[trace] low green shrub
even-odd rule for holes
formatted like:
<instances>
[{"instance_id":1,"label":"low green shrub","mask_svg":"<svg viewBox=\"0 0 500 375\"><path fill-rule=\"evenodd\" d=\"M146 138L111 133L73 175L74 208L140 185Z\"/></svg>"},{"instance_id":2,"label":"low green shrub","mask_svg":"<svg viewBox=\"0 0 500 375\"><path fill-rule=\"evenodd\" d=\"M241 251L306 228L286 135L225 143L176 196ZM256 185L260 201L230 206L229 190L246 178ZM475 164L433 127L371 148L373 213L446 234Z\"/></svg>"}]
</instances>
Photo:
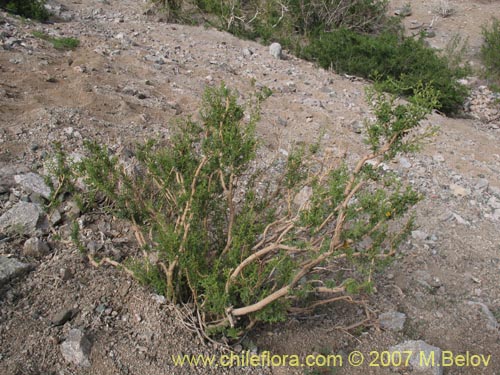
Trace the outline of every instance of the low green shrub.
<instances>
[{"instance_id":1,"label":"low green shrub","mask_svg":"<svg viewBox=\"0 0 500 375\"><path fill-rule=\"evenodd\" d=\"M61 50L72 50L78 47L80 43L78 39L71 37L63 37L59 38L50 36L42 32L37 31L33 31L33 36L47 41L51 43L56 49Z\"/></svg>"},{"instance_id":2,"label":"low green shrub","mask_svg":"<svg viewBox=\"0 0 500 375\"><path fill-rule=\"evenodd\" d=\"M0 7L5 9L8 11L21 16L41 21L45 21L49 18L50 14L44 7L45 0L0 0Z\"/></svg>"},{"instance_id":3,"label":"low green shrub","mask_svg":"<svg viewBox=\"0 0 500 375\"><path fill-rule=\"evenodd\" d=\"M308 59L317 61L319 65L326 69L332 68L339 73L346 73L376 80L381 88L388 91L409 96L414 95L414 88L419 82L423 82L435 89L438 94L438 101L437 105L444 113L451 114L459 110L468 93L467 89L457 81L467 75L467 70L450 64L445 56L441 56L434 50L426 46L423 39L406 38L394 33L385 33L378 35L363 35L344 28L327 33L321 33L318 38L312 39L310 45L303 50L302 56Z\"/></svg>"},{"instance_id":4,"label":"low green shrub","mask_svg":"<svg viewBox=\"0 0 500 375\"><path fill-rule=\"evenodd\" d=\"M121 267L175 303L190 303L198 326L207 335L239 336L258 322L282 322L292 308L311 309L325 303L341 300L352 301L357 295L371 291L374 275L392 256L411 228L411 220L398 220L422 197L390 174L381 172L377 166L383 160L390 160L398 153L412 150L416 147L415 129L435 104L435 96L430 89L420 87L408 104L402 105L378 92L368 92L377 120L367 125L367 142L370 148L354 167L349 167L344 160L325 160L319 166L303 147L291 153L280 176L255 169L253 162L257 147L254 127L259 115L255 110L249 120L245 120L245 109L238 104L233 93L223 85L216 89L206 89L199 123L188 120L180 124L178 132L166 145L151 141L136 147L134 162L125 165L104 146L91 141L87 144L88 156L74 168L85 181L91 198L99 197L100 209L131 221L144 252L120 264L106 257L96 261L93 255L87 255L94 266L106 263ZM296 197L303 191L310 191L310 199L297 204Z\"/></svg>"},{"instance_id":5,"label":"low green shrub","mask_svg":"<svg viewBox=\"0 0 500 375\"><path fill-rule=\"evenodd\" d=\"M485 75L489 78L493 79L500 83L500 21L496 18L492 20L491 25L483 27L482 32L484 40L481 49L481 58L485 68Z\"/></svg>"}]
</instances>

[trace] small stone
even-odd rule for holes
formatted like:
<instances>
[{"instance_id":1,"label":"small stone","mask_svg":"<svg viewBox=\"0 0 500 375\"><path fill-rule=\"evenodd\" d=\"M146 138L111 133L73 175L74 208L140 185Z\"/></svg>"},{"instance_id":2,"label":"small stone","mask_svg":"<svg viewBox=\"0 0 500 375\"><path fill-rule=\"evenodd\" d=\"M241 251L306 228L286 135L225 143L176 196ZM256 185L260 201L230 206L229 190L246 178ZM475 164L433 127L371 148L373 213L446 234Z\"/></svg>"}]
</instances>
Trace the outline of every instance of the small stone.
<instances>
[{"instance_id":1,"label":"small stone","mask_svg":"<svg viewBox=\"0 0 500 375\"><path fill-rule=\"evenodd\" d=\"M282 48L280 44L278 43L272 43L269 48L269 52L271 55L272 56L277 59L282 59Z\"/></svg>"},{"instance_id":2,"label":"small stone","mask_svg":"<svg viewBox=\"0 0 500 375\"><path fill-rule=\"evenodd\" d=\"M84 65L80 66L76 66L72 69L75 69L73 70L79 73L86 73L87 71L87 70L86 66L82 66Z\"/></svg>"},{"instance_id":3,"label":"small stone","mask_svg":"<svg viewBox=\"0 0 500 375\"><path fill-rule=\"evenodd\" d=\"M434 157L432 157L434 161L439 162L444 162L445 160L445 159L442 155L438 154L434 155L432 156Z\"/></svg>"},{"instance_id":4,"label":"small stone","mask_svg":"<svg viewBox=\"0 0 500 375\"><path fill-rule=\"evenodd\" d=\"M491 208L496 209L500 209L500 202L497 198L493 196L488 200L488 204Z\"/></svg>"},{"instance_id":5,"label":"small stone","mask_svg":"<svg viewBox=\"0 0 500 375\"><path fill-rule=\"evenodd\" d=\"M53 225L59 224L62 218L62 217L58 209L55 209L49 216L50 223Z\"/></svg>"},{"instance_id":6,"label":"small stone","mask_svg":"<svg viewBox=\"0 0 500 375\"><path fill-rule=\"evenodd\" d=\"M36 230L43 212L40 206L36 204L20 201L0 217L0 232L20 234L33 234Z\"/></svg>"},{"instance_id":7,"label":"small stone","mask_svg":"<svg viewBox=\"0 0 500 375\"><path fill-rule=\"evenodd\" d=\"M81 213L79 206L76 201L69 201L65 207L65 209L66 213L70 219L75 219L79 217Z\"/></svg>"},{"instance_id":8,"label":"small stone","mask_svg":"<svg viewBox=\"0 0 500 375\"><path fill-rule=\"evenodd\" d=\"M465 197L471 194L471 193L470 189L468 189L456 184L450 184L450 189L452 194L457 197Z\"/></svg>"},{"instance_id":9,"label":"small stone","mask_svg":"<svg viewBox=\"0 0 500 375\"><path fill-rule=\"evenodd\" d=\"M81 330L77 329L71 329L68 335L66 340L61 345L61 352L65 360L75 365L83 367L90 367L89 357L92 345L88 338Z\"/></svg>"},{"instance_id":10,"label":"small stone","mask_svg":"<svg viewBox=\"0 0 500 375\"><path fill-rule=\"evenodd\" d=\"M478 179L476 184L474 189L482 191L487 189L489 185L489 181L487 179L481 178L479 179Z\"/></svg>"},{"instance_id":11,"label":"small stone","mask_svg":"<svg viewBox=\"0 0 500 375\"><path fill-rule=\"evenodd\" d=\"M40 258L46 255L50 252L50 248L47 243L43 241L38 238L31 238L26 240L23 246L23 255L29 257Z\"/></svg>"},{"instance_id":12,"label":"small stone","mask_svg":"<svg viewBox=\"0 0 500 375\"><path fill-rule=\"evenodd\" d=\"M401 157L399 160L399 164L400 164L402 168L406 169L410 169L412 166L412 165L407 158Z\"/></svg>"},{"instance_id":13,"label":"small stone","mask_svg":"<svg viewBox=\"0 0 500 375\"><path fill-rule=\"evenodd\" d=\"M364 128L365 128L362 122L360 121L354 121L351 125L351 127L356 134L361 134Z\"/></svg>"},{"instance_id":14,"label":"small stone","mask_svg":"<svg viewBox=\"0 0 500 375\"><path fill-rule=\"evenodd\" d=\"M248 48L244 48L242 51L243 56L248 58L249 57L253 55L253 54L252 50Z\"/></svg>"},{"instance_id":15,"label":"small stone","mask_svg":"<svg viewBox=\"0 0 500 375\"><path fill-rule=\"evenodd\" d=\"M63 281L67 281L71 279L73 277L73 273L67 268L61 268L59 272L60 276Z\"/></svg>"},{"instance_id":16,"label":"small stone","mask_svg":"<svg viewBox=\"0 0 500 375\"><path fill-rule=\"evenodd\" d=\"M379 318L380 327L386 330L397 331L401 331L404 327L406 319L406 315L403 313L393 311L391 312L387 312L380 315Z\"/></svg>"},{"instance_id":17,"label":"small stone","mask_svg":"<svg viewBox=\"0 0 500 375\"><path fill-rule=\"evenodd\" d=\"M453 213L453 217L457 222L458 223L462 225L469 225L469 222L463 218L459 215L455 213Z\"/></svg>"},{"instance_id":18,"label":"small stone","mask_svg":"<svg viewBox=\"0 0 500 375\"><path fill-rule=\"evenodd\" d=\"M70 308L71 309L64 309L56 313L50 320L52 325L55 326L61 326L72 319L76 315L78 311L74 309Z\"/></svg>"},{"instance_id":19,"label":"small stone","mask_svg":"<svg viewBox=\"0 0 500 375\"><path fill-rule=\"evenodd\" d=\"M297 207L302 208L306 205L312 195L313 191L313 189L309 186L304 186L295 197L294 199L294 203Z\"/></svg>"},{"instance_id":20,"label":"small stone","mask_svg":"<svg viewBox=\"0 0 500 375\"><path fill-rule=\"evenodd\" d=\"M496 209L492 215L492 218L497 221L500 221L500 209Z\"/></svg>"},{"instance_id":21,"label":"small stone","mask_svg":"<svg viewBox=\"0 0 500 375\"><path fill-rule=\"evenodd\" d=\"M434 30L430 29L429 29L425 31L425 37L428 38L434 38L436 36L436 32Z\"/></svg>"},{"instance_id":22,"label":"small stone","mask_svg":"<svg viewBox=\"0 0 500 375\"><path fill-rule=\"evenodd\" d=\"M29 264L23 263L13 258L9 258L5 256L0 256L0 287L4 285L13 279L23 275L31 269L31 267Z\"/></svg>"},{"instance_id":23,"label":"small stone","mask_svg":"<svg viewBox=\"0 0 500 375\"><path fill-rule=\"evenodd\" d=\"M412 10L410 6L403 6L403 7L396 9L394 13L396 15L404 17L408 17L412 15Z\"/></svg>"},{"instance_id":24,"label":"small stone","mask_svg":"<svg viewBox=\"0 0 500 375\"><path fill-rule=\"evenodd\" d=\"M154 301L161 305L162 305L166 303L166 299L165 296L156 294L154 294L152 298Z\"/></svg>"},{"instance_id":25,"label":"small stone","mask_svg":"<svg viewBox=\"0 0 500 375\"><path fill-rule=\"evenodd\" d=\"M107 307L105 304L100 304L95 308L95 312L99 314L100 314L104 313Z\"/></svg>"},{"instance_id":26,"label":"small stone","mask_svg":"<svg viewBox=\"0 0 500 375\"><path fill-rule=\"evenodd\" d=\"M493 331L497 331L500 327L500 323L497 320L494 315L491 311L485 304L481 302L467 301L467 304L472 306L476 306L480 307L483 313L487 319L487 328Z\"/></svg>"},{"instance_id":27,"label":"small stone","mask_svg":"<svg viewBox=\"0 0 500 375\"><path fill-rule=\"evenodd\" d=\"M45 182L44 178L39 175L35 173L28 173L19 175L15 175L14 178L15 182L21 186L24 190L30 193L35 193L39 194L45 198L49 200L51 193L50 189Z\"/></svg>"},{"instance_id":28,"label":"small stone","mask_svg":"<svg viewBox=\"0 0 500 375\"><path fill-rule=\"evenodd\" d=\"M411 235L413 239L419 240L423 241L427 239L428 235L426 232L419 230L415 230L411 232Z\"/></svg>"},{"instance_id":29,"label":"small stone","mask_svg":"<svg viewBox=\"0 0 500 375\"><path fill-rule=\"evenodd\" d=\"M413 373L424 375L443 375L443 367L438 366L441 362L441 349L430 345L421 340L414 341L410 340L398 345L388 348L391 353L395 352L400 353L407 351L414 353L410 358L409 363L413 369ZM434 361L429 363L422 359L432 358L433 355Z\"/></svg>"}]
</instances>

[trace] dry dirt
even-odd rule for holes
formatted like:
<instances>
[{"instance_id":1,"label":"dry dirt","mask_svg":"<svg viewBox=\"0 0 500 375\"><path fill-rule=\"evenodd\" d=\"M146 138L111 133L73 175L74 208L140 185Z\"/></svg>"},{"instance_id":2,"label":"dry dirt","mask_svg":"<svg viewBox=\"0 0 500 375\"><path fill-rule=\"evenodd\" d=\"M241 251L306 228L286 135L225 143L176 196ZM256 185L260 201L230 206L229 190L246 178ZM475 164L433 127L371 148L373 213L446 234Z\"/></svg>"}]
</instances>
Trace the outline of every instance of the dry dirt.
<instances>
[{"instance_id":1,"label":"dry dirt","mask_svg":"<svg viewBox=\"0 0 500 375\"><path fill-rule=\"evenodd\" d=\"M285 60L275 60L269 55L267 47L211 29L163 23L144 14L147 4L136 0L61 0L61 20L51 25L41 25L0 13L0 35L5 47L0 49L0 167L41 172L54 142L61 142L67 151L81 153L84 139L95 139L118 150L144 138L169 138L171 120L196 114L204 87L224 83L237 90L243 102L254 91L251 82L271 88L274 94L262 104L262 118L258 125L261 163L286 154L295 144L321 141L321 145L339 153L347 150L351 162L361 155L364 149L362 135L356 132L358 122L371 115L363 97L367 82L325 71L285 53ZM382 331L375 320L367 329L347 331L338 328L364 319L364 311L352 305L333 305L310 316L296 316L284 324L259 327L243 343L278 354L343 353L359 350L366 354L412 339L421 339L444 350L492 355L489 367L445 369L445 374L500 374L500 333L486 312L500 320L500 160L498 108L480 78L467 79L473 90L470 118L447 118L435 112L429 120L441 128L420 153L388 165L427 196L415 209L419 231L404 244L395 262L377 278L375 294L366 298L373 315L391 311L405 312L407 319L402 332ZM60 240L51 232L52 252L38 259L22 256L23 237L0 240L0 252L31 263L35 270L4 288L0 298L0 374L230 374L312 374L312 369L270 368L243 368L221 369L172 367L170 354L216 354L218 349L202 342L182 325L171 306L157 302L153 294L115 268L90 266L70 241ZM428 42L442 48L456 32L469 38L468 59L478 68L477 52L481 44L481 28L493 16L500 18L499 1L448 1L456 13L444 19L432 13L439 1L411 1L413 14L405 19L406 26L432 23L436 36ZM93 344L88 368L75 367L64 360L59 347L72 327L88 331ZM103 248L110 253L137 248L132 234L118 220L96 223L87 217L87 224L100 227ZM30 34L35 30L80 38L81 47L64 53ZM346 365L342 368L316 370L322 374L392 374L394 369L363 366L355 368ZM62 327L50 324L56 314L73 307L78 312ZM0 214L7 210L23 193L14 188L10 194L2 194ZM404 1L392 1L392 10L402 5ZM68 233L68 225L56 229ZM246 48L254 52L249 56L242 51Z\"/></svg>"}]
</instances>

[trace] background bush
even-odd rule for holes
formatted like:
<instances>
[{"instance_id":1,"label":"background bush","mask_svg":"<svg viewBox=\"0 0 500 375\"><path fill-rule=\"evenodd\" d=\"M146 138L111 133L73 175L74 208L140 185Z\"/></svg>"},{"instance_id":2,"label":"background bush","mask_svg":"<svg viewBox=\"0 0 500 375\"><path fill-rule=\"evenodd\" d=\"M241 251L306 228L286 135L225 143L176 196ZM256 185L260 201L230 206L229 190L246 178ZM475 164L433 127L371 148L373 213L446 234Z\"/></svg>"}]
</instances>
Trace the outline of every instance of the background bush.
<instances>
[{"instance_id":1,"label":"background bush","mask_svg":"<svg viewBox=\"0 0 500 375\"><path fill-rule=\"evenodd\" d=\"M4 8L10 12L17 14L24 17L38 20L42 21L46 21L49 17L49 12L45 9L43 0L0 0L0 7Z\"/></svg>"},{"instance_id":2,"label":"background bush","mask_svg":"<svg viewBox=\"0 0 500 375\"><path fill-rule=\"evenodd\" d=\"M500 84L500 21L495 18L490 25L483 28L482 33L484 40L481 50L481 57L486 69L486 76L495 80Z\"/></svg>"},{"instance_id":3,"label":"background bush","mask_svg":"<svg viewBox=\"0 0 500 375\"><path fill-rule=\"evenodd\" d=\"M436 90L438 97L438 107L447 114L453 113L460 109L468 93L467 89L462 85L458 83L458 79L465 77L467 73L466 69L451 65L446 56L441 56L434 50L426 46L422 38L416 39L386 32L378 35L363 35L344 28L327 33L323 32L318 37L311 40L311 44L305 48L302 55L307 59L315 60L325 69L332 68L339 73L346 73L376 80L382 89L407 96L413 95L413 88L417 86L418 82L424 82Z\"/></svg>"},{"instance_id":4,"label":"background bush","mask_svg":"<svg viewBox=\"0 0 500 375\"><path fill-rule=\"evenodd\" d=\"M458 80L466 76L468 71L460 66L459 55L449 56L442 54L426 45L422 37L404 37L400 19L388 16L388 0L248 0L193 0L196 8L206 16L206 20L214 26L239 36L258 40L264 43L279 42L294 54L312 61L316 61L324 68L332 68L339 73L346 73L377 80L380 87L390 92L410 96L414 94L413 89L420 81L431 86L439 93L436 108L447 114L454 114L461 110L468 91ZM175 1L176 9L188 8L188 0L181 3ZM489 52L489 60L493 65L496 57Z\"/></svg>"}]
</instances>

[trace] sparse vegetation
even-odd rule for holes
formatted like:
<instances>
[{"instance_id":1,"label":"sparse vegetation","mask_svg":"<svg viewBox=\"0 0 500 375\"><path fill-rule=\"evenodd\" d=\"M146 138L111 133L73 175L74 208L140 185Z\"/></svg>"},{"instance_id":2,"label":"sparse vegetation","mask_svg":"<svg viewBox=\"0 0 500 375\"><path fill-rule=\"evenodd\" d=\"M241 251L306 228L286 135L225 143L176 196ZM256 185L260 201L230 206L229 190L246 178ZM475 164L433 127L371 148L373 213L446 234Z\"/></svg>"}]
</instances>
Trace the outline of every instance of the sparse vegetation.
<instances>
[{"instance_id":1,"label":"sparse vegetation","mask_svg":"<svg viewBox=\"0 0 500 375\"><path fill-rule=\"evenodd\" d=\"M33 36L47 41L51 43L56 49L61 50L72 50L78 47L80 43L78 39L71 37L63 37L59 38L50 36L42 32L37 31L33 31Z\"/></svg>"},{"instance_id":2,"label":"sparse vegetation","mask_svg":"<svg viewBox=\"0 0 500 375\"><path fill-rule=\"evenodd\" d=\"M484 40L481 50L481 55L482 61L485 67L485 76L493 80L496 85L500 84L500 22L498 19L494 18L489 26L483 27L482 33Z\"/></svg>"},{"instance_id":3,"label":"sparse vegetation","mask_svg":"<svg viewBox=\"0 0 500 375\"><path fill-rule=\"evenodd\" d=\"M45 2L42 0L0 0L0 7L8 11L21 16L41 21L45 21L49 18L50 14L44 7Z\"/></svg>"},{"instance_id":4,"label":"sparse vegetation","mask_svg":"<svg viewBox=\"0 0 500 375\"><path fill-rule=\"evenodd\" d=\"M108 258L97 260L88 253L92 265L108 263L121 267L175 303L192 303L194 315L205 334L236 337L259 322L275 322L285 320L290 309L309 311L323 304L340 300L352 301L357 294L370 292L374 274L388 261L411 228L412 220L398 221L421 197L390 174L381 174L377 166L381 161L394 158L397 153L413 151L425 133L414 131L436 103L433 91L420 85L407 105L396 104L396 100L376 91L368 92L377 120L367 125L367 142L371 150L351 169L344 161L325 155L320 165L302 147L291 153L281 176L273 177L255 169L252 163L257 146L254 129L259 113L254 109L249 121L244 121L245 109L237 104L235 95L225 86L205 91L200 124L188 120L180 124L178 132L168 144L152 142L137 146L135 164L126 166L105 147L93 142L86 143L89 155L77 165L78 175L85 179L90 199L99 196L109 213L131 220L143 252L121 264ZM305 189L312 193L308 201L297 204L294 197ZM73 235L75 243L80 244L75 226ZM253 104L257 105L262 99L256 98Z\"/></svg>"},{"instance_id":5,"label":"sparse vegetation","mask_svg":"<svg viewBox=\"0 0 500 375\"><path fill-rule=\"evenodd\" d=\"M404 37L399 17L387 17L388 0L358 0L352 1L340 0L274 1L264 2L257 0L247 2L235 1L195 0L195 6L203 13L205 21L218 28L226 30L236 35L259 40L265 43L277 41L297 55L312 61L318 61L323 68L332 68L337 72L351 74L378 80L381 87L390 92L406 95L413 95L413 89L419 81L432 86L439 93L437 108L447 114L454 114L462 109L462 105L468 93L468 89L456 81L467 75L468 70L461 67L454 59L456 55L450 59L424 44L424 34L416 38ZM183 7L191 9L186 2L176 2L174 7L169 1L160 1L167 8L175 7L175 13L180 17ZM401 16L411 14L411 4L407 3L400 10Z\"/></svg>"}]
</instances>

